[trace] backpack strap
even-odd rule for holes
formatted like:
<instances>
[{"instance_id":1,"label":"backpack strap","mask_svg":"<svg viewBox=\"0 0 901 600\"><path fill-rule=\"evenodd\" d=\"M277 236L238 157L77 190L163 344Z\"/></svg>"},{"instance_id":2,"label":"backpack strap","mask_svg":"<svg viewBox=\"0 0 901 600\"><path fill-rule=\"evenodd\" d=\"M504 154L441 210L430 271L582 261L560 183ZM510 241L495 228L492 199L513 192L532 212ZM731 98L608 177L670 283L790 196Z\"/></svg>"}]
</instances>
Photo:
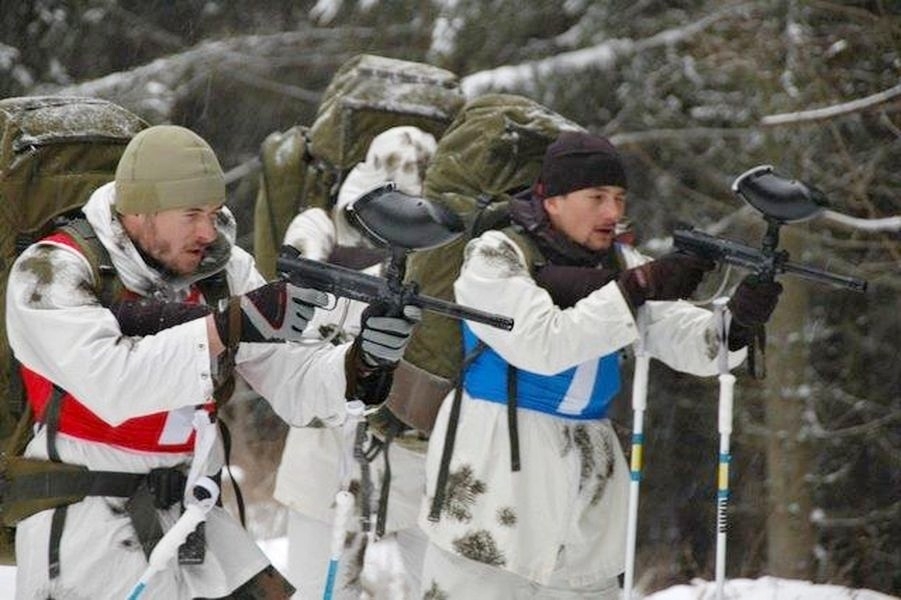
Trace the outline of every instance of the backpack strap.
<instances>
[{"instance_id":1,"label":"backpack strap","mask_svg":"<svg viewBox=\"0 0 901 600\"><path fill-rule=\"evenodd\" d=\"M518 396L517 387L517 377L518 369L509 363L507 365L507 406L508 428L511 458L511 471L516 472L521 470L517 412L517 400Z\"/></svg>"},{"instance_id":2,"label":"backpack strap","mask_svg":"<svg viewBox=\"0 0 901 600\"><path fill-rule=\"evenodd\" d=\"M108 306L125 294L126 288L117 274L109 254L99 239L93 228L84 217L78 217L68 221L57 229L66 234L75 242L90 265L94 276L95 288L95 293L103 306Z\"/></svg>"},{"instance_id":3,"label":"backpack strap","mask_svg":"<svg viewBox=\"0 0 901 600\"><path fill-rule=\"evenodd\" d=\"M480 339L476 346L463 360L455 383L454 396L438 473L435 492L428 517L430 521L437 522L440 518L441 509L445 498L447 482L462 402L463 375L468 367L488 347ZM517 368L507 363L507 414L511 459L511 471L521 471L521 458L518 431L517 406L518 393L517 388ZM500 231L510 238L523 252L530 273L534 273L536 268L546 263L546 260L535 242L529 238L518 224L509 224ZM500 219L493 222L496 224L504 222ZM477 216L476 224L480 223Z\"/></svg>"},{"instance_id":4,"label":"backpack strap","mask_svg":"<svg viewBox=\"0 0 901 600\"><path fill-rule=\"evenodd\" d=\"M238 344L237 335L240 330L239 323L233 322L240 318L240 311L228 310L229 322L228 333L229 339L223 341L226 348L219 360L219 376L213 392L217 407L221 409L230 399L235 389L235 378L234 374L235 360ZM200 281L196 284L209 306L217 307L227 301L230 296L230 290L225 270L216 273L211 276Z\"/></svg>"},{"instance_id":5,"label":"backpack strap","mask_svg":"<svg viewBox=\"0 0 901 600\"><path fill-rule=\"evenodd\" d=\"M511 458L511 470L515 472L520 471L521 467L520 456L520 448L518 432L517 405L518 394L517 389L517 368L507 362L507 406L508 424ZM535 242L526 234L522 227L516 224L512 224L501 231L515 242L524 254L529 272L534 275L535 269L545 264L546 260Z\"/></svg>"},{"instance_id":6,"label":"backpack strap","mask_svg":"<svg viewBox=\"0 0 901 600\"><path fill-rule=\"evenodd\" d=\"M547 264L547 260L544 256L536 242L529 236L521 225L516 224L512 224L500 230L517 245L524 255L529 273L533 275L537 269Z\"/></svg>"},{"instance_id":7,"label":"backpack strap","mask_svg":"<svg viewBox=\"0 0 901 600\"><path fill-rule=\"evenodd\" d=\"M441 457L434 495L428 517L430 521L436 522L440 520L440 514L445 502L446 490L450 465L455 444L456 435L462 403L463 375L471 363L477 359L488 346L483 341L479 340L474 349L463 358L454 389L454 395Z\"/></svg>"}]
</instances>

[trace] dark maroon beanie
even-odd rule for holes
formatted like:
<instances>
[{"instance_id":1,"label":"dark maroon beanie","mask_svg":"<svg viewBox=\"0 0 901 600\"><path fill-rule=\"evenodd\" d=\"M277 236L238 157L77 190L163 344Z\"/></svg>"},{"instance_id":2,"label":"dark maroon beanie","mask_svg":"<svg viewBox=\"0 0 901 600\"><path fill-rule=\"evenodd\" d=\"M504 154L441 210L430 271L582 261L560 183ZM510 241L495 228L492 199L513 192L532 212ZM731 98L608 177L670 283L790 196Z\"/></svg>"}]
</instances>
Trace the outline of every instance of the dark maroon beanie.
<instances>
[{"instance_id":1,"label":"dark maroon beanie","mask_svg":"<svg viewBox=\"0 0 901 600\"><path fill-rule=\"evenodd\" d=\"M560 134L555 141L548 146L544 157L540 176L535 186L535 193L542 198L551 197L590 187L615 186L627 188L626 173L618 152L606 138L583 132L567 131Z\"/></svg>"}]
</instances>

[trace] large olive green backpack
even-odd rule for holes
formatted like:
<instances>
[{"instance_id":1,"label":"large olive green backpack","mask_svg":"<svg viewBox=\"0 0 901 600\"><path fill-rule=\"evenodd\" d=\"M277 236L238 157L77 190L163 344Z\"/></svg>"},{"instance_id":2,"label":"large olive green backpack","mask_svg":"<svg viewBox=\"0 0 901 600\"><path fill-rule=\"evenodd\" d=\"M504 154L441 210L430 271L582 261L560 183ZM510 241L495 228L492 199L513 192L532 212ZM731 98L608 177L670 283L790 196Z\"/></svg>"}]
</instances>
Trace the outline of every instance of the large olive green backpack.
<instances>
[{"instance_id":1,"label":"large olive green backpack","mask_svg":"<svg viewBox=\"0 0 901 600\"><path fill-rule=\"evenodd\" d=\"M113 179L119 158L129 140L147 125L141 119L115 104L99 99L68 97L21 97L0 100L0 304L4 309L8 274L13 261L22 250L58 225L58 219L79 209L95 189ZM21 454L30 432L21 384L9 350L4 317L0 322L0 494L2 501L3 479L10 458ZM0 530L0 564L10 564L13 558L12 528L3 526ZM18 424L20 435L12 435ZM0 501L0 523L3 515Z\"/></svg>"},{"instance_id":2,"label":"large olive green backpack","mask_svg":"<svg viewBox=\"0 0 901 600\"><path fill-rule=\"evenodd\" d=\"M354 57L339 68L326 90L312 126L299 126L268 135L261 148L262 175L254 213L254 253L258 267L266 278L274 277L276 255L289 222L302 209L316 207L328 210L334 205L340 185L349 170L364 159L372 139L389 128L405 125L417 127L439 138L465 101L457 76L449 71L421 63L364 54Z\"/></svg>"},{"instance_id":3,"label":"large olive green backpack","mask_svg":"<svg viewBox=\"0 0 901 600\"><path fill-rule=\"evenodd\" d=\"M546 148L562 130L584 130L580 126L528 98L505 94L491 94L474 99L465 105L439 142L424 182L424 194L429 200L447 207L461 216L467 227L465 235L451 243L431 250L414 252L407 261L407 278L418 283L422 293L453 301L453 285L462 264L463 248L471 237L491 228L508 224L506 205L512 194L529 187L537 178ZM421 324L416 330L395 377L388 404L397 417L420 430L429 432L441 402L458 377L462 358L462 342L459 321L425 311Z\"/></svg>"}]
</instances>

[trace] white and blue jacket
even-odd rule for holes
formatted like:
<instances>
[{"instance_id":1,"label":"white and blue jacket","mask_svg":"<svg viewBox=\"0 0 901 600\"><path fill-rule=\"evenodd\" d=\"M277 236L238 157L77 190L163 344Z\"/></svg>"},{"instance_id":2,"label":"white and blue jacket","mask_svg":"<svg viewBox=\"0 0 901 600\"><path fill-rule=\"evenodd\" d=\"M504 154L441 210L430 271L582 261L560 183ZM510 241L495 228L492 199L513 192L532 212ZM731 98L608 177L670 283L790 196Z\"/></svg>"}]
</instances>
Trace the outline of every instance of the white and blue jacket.
<instances>
[{"instance_id":1,"label":"white and blue jacket","mask_svg":"<svg viewBox=\"0 0 901 600\"><path fill-rule=\"evenodd\" d=\"M610 404L621 388L620 367L620 354L615 352L599 358L590 360L552 375L545 375L516 368L516 407L566 418L590 420L606 417ZM475 399L505 404L509 401L508 373L513 367L490 347L483 346L464 374L464 387L468 395ZM470 355L478 346L478 339L465 322L462 326L465 355Z\"/></svg>"}]
</instances>

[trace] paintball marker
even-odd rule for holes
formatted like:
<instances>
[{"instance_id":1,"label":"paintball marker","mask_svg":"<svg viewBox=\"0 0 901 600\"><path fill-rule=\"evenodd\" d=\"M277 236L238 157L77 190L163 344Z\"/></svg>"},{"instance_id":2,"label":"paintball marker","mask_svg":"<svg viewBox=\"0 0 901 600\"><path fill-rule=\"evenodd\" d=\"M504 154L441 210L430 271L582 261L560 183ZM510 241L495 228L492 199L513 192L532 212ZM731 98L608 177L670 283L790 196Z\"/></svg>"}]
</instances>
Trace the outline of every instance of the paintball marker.
<instances>
[{"instance_id":1,"label":"paintball marker","mask_svg":"<svg viewBox=\"0 0 901 600\"><path fill-rule=\"evenodd\" d=\"M431 248L445 244L459 237L464 232L464 225L456 214L426 200L397 191L393 183L389 182L368 192L359 198L347 209L348 217L372 242L389 250L390 257L384 278L342 267L304 258L293 248L285 246L277 260L277 271L295 285L314 288L337 296L388 307L388 314L400 315L405 305L414 305L426 310L457 319L464 319L507 330L513 329L513 320L502 316L462 306L451 302L420 294L415 283L404 283L407 253L413 250Z\"/></svg>"},{"instance_id":2,"label":"paintball marker","mask_svg":"<svg viewBox=\"0 0 901 600\"><path fill-rule=\"evenodd\" d=\"M693 229L678 229L673 234L674 246L680 250L752 271L762 280L771 280L778 274L787 274L860 292L866 292L867 282L862 279L835 274L801 264L790 262L788 252L778 249L780 227L786 223L794 223L810 219L820 214L826 207L826 198L820 191L799 181L787 179L775 173L772 166L763 165L751 169L739 176L732 185L732 191L762 214L767 224L761 248L756 248L734 241L718 237Z\"/></svg>"}]
</instances>

